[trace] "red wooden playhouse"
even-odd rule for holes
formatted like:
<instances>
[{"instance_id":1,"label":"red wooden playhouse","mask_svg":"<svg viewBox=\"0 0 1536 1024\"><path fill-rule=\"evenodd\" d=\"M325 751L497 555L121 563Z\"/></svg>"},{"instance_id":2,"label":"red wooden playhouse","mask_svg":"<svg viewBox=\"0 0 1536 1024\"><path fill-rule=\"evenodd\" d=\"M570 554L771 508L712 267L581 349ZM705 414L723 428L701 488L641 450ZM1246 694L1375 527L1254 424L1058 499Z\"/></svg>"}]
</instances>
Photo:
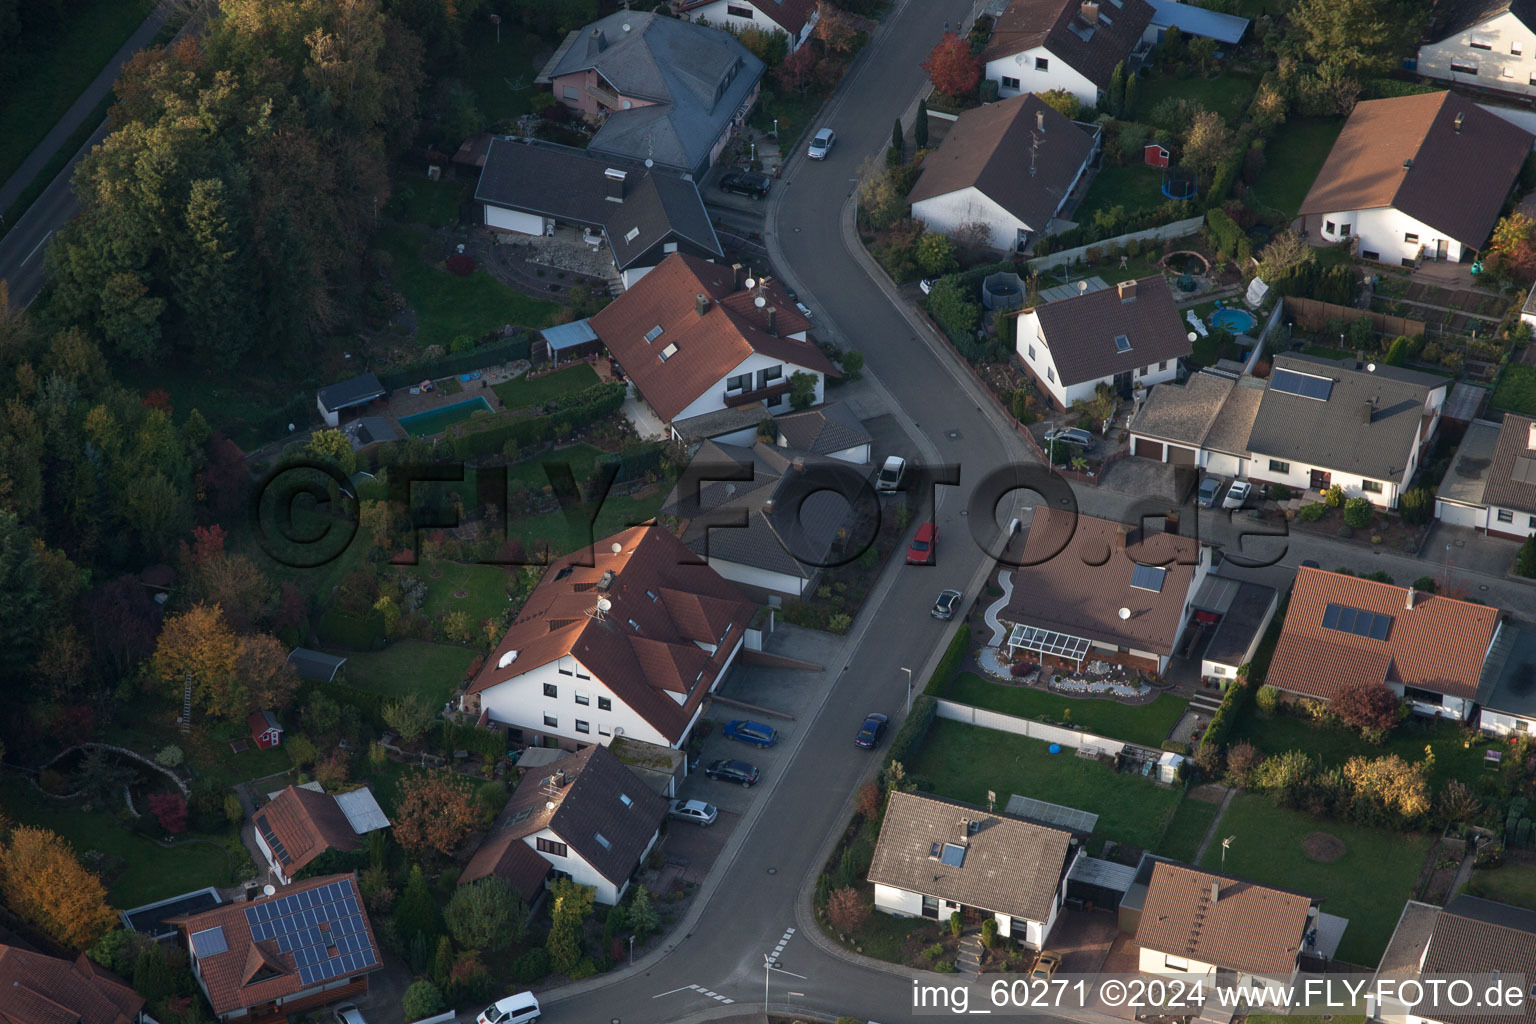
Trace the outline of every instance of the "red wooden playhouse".
<instances>
[{"instance_id":1,"label":"red wooden playhouse","mask_svg":"<svg viewBox=\"0 0 1536 1024\"><path fill-rule=\"evenodd\" d=\"M248 718L248 724L252 737L258 748L267 749L278 746L282 743L283 728L272 711L260 711L251 714Z\"/></svg>"}]
</instances>

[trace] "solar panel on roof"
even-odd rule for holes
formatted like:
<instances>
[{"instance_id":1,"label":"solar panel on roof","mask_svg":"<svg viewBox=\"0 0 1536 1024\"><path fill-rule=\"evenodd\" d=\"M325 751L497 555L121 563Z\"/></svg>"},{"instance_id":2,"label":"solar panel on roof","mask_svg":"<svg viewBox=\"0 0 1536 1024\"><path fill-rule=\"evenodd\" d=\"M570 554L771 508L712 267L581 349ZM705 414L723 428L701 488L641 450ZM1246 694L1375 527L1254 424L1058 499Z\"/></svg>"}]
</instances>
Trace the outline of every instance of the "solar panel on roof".
<instances>
[{"instance_id":1,"label":"solar panel on roof","mask_svg":"<svg viewBox=\"0 0 1536 1024\"><path fill-rule=\"evenodd\" d=\"M1536 458L1524 455L1516 456L1511 474L1512 481L1530 484L1536 484Z\"/></svg>"},{"instance_id":2,"label":"solar panel on roof","mask_svg":"<svg viewBox=\"0 0 1536 1024\"><path fill-rule=\"evenodd\" d=\"M190 937L194 953L199 957L207 957L227 952L228 948L225 934L222 928L218 926L192 933Z\"/></svg>"},{"instance_id":3,"label":"solar panel on roof","mask_svg":"<svg viewBox=\"0 0 1536 1024\"><path fill-rule=\"evenodd\" d=\"M277 838L270 825L266 816L260 816L255 820L256 825L268 847L284 866L292 863L291 858L283 843Z\"/></svg>"},{"instance_id":4,"label":"solar panel on roof","mask_svg":"<svg viewBox=\"0 0 1536 1024\"><path fill-rule=\"evenodd\" d=\"M1323 628L1384 641L1388 637L1392 621L1392 616L1374 613L1349 606L1330 603L1326 605L1322 623Z\"/></svg>"},{"instance_id":5,"label":"solar panel on roof","mask_svg":"<svg viewBox=\"0 0 1536 1024\"><path fill-rule=\"evenodd\" d=\"M1301 373L1286 369L1277 368L1272 371L1270 378L1270 390L1326 402L1331 394L1333 379Z\"/></svg>"},{"instance_id":6,"label":"solar panel on roof","mask_svg":"<svg viewBox=\"0 0 1536 1024\"><path fill-rule=\"evenodd\" d=\"M1166 576L1166 568L1156 567L1138 564L1134 566L1131 581L1131 587L1156 592L1161 592Z\"/></svg>"}]
</instances>

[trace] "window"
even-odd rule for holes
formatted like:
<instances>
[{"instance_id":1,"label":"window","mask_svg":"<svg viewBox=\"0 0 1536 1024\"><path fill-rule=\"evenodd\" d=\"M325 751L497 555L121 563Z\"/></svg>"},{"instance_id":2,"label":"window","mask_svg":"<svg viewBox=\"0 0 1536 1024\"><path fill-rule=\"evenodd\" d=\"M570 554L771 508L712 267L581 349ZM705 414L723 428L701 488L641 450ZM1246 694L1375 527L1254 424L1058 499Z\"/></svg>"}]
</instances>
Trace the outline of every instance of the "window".
<instances>
[{"instance_id":1,"label":"window","mask_svg":"<svg viewBox=\"0 0 1536 1024\"><path fill-rule=\"evenodd\" d=\"M678 242L666 242L663 246L664 253L672 253L678 250Z\"/></svg>"},{"instance_id":2,"label":"window","mask_svg":"<svg viewBox=\"0 0 1536 1024\"><path fill-rule=\"evenodd\" d=\"M1005 89L1011 89L1018 90L1021 86L1020 80L1013 77L1001 76L1001 87Z\"/></svg>"},{"instance_id":3,"label":"window","mask_svg":"<svg viewBox=\"0 0 1536 1024\"><path fill-rule=\"evenodd\" d=\"M1470 43L1471 48L1491 51L1492 47L1491 43L1485 39L1473 38Z\"/></svg>"},{"instance_id":4,"label":"window","mask_svg":"<svg viewBox=\"0 0 1536 1024\"><path fill-rule=\"evenodd\" d=\"M1519 41L1512 41L1510 45L1510 51L1511 55L1519 56L1523 54L1523 42Z\"/></svg>"},{"instance_id":5,"label":"window","mask_svg":"<svg viewBox=\"0 0 1536 1024\"><path fill-rule=\"evenodd\" d=\"M739 374L727 378L726 383L726 388L727 392L736 391L745 391L750 387L751 377L751 373Z\"/></svg>"},{"instance_id":6,"label":"window","mask_svg":"<svg viewBox=\"0 0 1536 1024\"><path fill-rule=\"evenodd\" d=\"M1165 955L1165 968L1178 971L1189 971L1189 963L1186 959L1182 958Z\"/></svg>"},{"instance_id":7,"label":"window","mask_svg":"<svg viewBox=\"0 0 1536 1024\"><path fill-rule=\"evenodd\" d=\"M1536 87L1536 72L1533 72L1529 78L1529 84Z\"/></svg>"},{"instance_id":8,"label":"window","mask_svg":"<svg viewBox=\"0 0 1536 1024\"><path fill-rule=\"evenodd\" d=\"M659 599L659 595L653 590L647 589L644 594L650 601L655 602Z\"/></svg>"},{"instance_id":9,"label":"window","mask_svg":"<svg viewBox=\"0 0 1536 1024\"><path fill-rule=\"evenodd\" d=\"M1370 480L1362 480L1362 490L1367 493L1381 494L1383 491L1383 486L1381 482Z\"/></svg>"},{"instance_id":10,"label":"window","mask_svg":"<svg viewBox=\"0 0 1536 1024\"><path fill-rule=\"evenodd\" d=\"M1476 76L1478 73L1478 64L1462 60L1451 60L1451 69L1453 73L1461 73Z\"/></svg>"},{"instance_id":11,"label":"window","mask_svg":"<svg viewBox=\"0 0 1536 1024\"><path fill-rule=\"evenodd\" d=\"M1027 348L1028 357L1030 361L1034 361L1036 358L1036 354L1033 345L1028 345Z\"/></svg>"},{"instance_id":12,"label":"window","mask_svg":"<svg viewBox=\"0 0 1536 1024\"><path fill-rule=\"evenodd\" d=\"M1047 373L1048 379L1053 383L1055 382L1054 369L1053 367L1047 367Z\"/></svg>"},{"instance_id":13,"label":"window","mask_svg":"<svg viewBox=\"0 0 1536 1024\"><path fill-rule=\"evenodd\" d=\"M611 849L611 843L602 833L594 833L594 838L596 842L606 850Z\"/></svg>"},{"instance_id":14,"label":"window","mask_svg":"<svg viewBox=\"0 0 1536 1024\"><path fill-rule=\"evenodd\" d=\"M1325 234L1336 234L1337 232L1336 224L1334 222L1325 220L1324 227Z\"/></svg>"},{"instance_id":15,"label":"window","mask_svg":"<svg viewBox=\"0 0 1536 1024\"><path fill-rule=\"evenodd\" d=\"M770 368L758 371L758 388L764 388L783 377L783 366L779 365Z\"/></svg>"},{"instance_id":16,"label":"window","mask_svg":"<svg viewBox=\"0 0 1536 1024\"><path fill-rule=\"evenodd\" d=\"M1528 529L1536 529L1536 516L1528 516Z\"/></svg>"},{"instance_id":17,"label":"window","mask_svg":"<svg viewBox=\"0 0 1536 1024\"><path fill-rule=\"evenodd\" d=\"M547 713L543 715L543 723L546 728L558 728L558 717Z\"/></svg>"},{"instance_id":18,"label":"window","mask_svg":"<svg viewBox=\"0 0 1536 1024\"><path fill-rule=\"evenodd\" d=\"M922 916L933 919L937 919L939 910L937 898L929 896L922 896Z\"/></svg>"},{"instance_id":19,"label":"window","mask_svg":"<svg viewBox=\"0 0 1536 1024\"><path fill-rule=\"evenodd\" d=\"M1040 71L1049 71L1049 59L1042 57L1037 57L1035 60L1035 70Z\"/></svg>"},{"instance_id":20,"label":"window","mask_svg":"<svg viewBox=\"0 0 1536 1024\"><path fill-rule=\"evenodd\" d=\"M543 686L543 695L550 698L558 698L558 688L556 684L546 682Z\"/></svg>"},{"instance_id":21,"label":"window","mask_svg":"<svg viewBox=\"0 0 1536 1024\"><path fill-rule=\"evenodd\" d=\"M656 325L644 334L644 340L648 343L652 342L664 332L663 326Z\"/></svg>"},{"instance_id":22,"label":"window","mask_svg":"<svg viewBox=\"0 0 1536 1024\"><path fill-rule=\"evenodd\" d=\"M575 678L583 680L590 680L591 676L589 672L588 673L578 661L575 666Z\"/></svg>"},{"instance_id":23,"label":"window","mask_svg":"<svg viewBox=\"0 0 1536 1024\"><path fill-rule=\"evenodd\" d=\"M1497 511L1497 521L1503 523L1512 523L1513 519L1513 511L1506 509L1501 509Z\"/></svg>"},{"instance_id":24,"label":"window","mask_svg":"<svg viewBox=\"0 0 1536 1024\"><path fill-rule=\"evenodd\" d=\"M541 853L549 854L553 856L563 857L567 856L567 846L563 843L540 837L536 839L536 849Z\"/></svg>"},{"instance_id":25,"label":"window","mask_svg":"<svg viewBox=\"0 0 1536 1024\"><path fill-rule=\"evenodd\" d=\"M1380 254L1374 251L1362 250L1361 255L1362 259L1369 261L1380 261Z\"/></svg>"},{"instance_id":26,"label":"window","mask_svg":"<svg viewBox=\"0 0 1536 1024\"><path fill-rule=\"evenodd\" d=\"M574 661L568 657L561 657L558 662L558 669L559 674L569 676L574 675ZM555 696L553 692L548 692L548 684L546 684L546 696Z\"/></svg>"},{"instance_id":27,"label":"window","mask_svg":"<svg viewBox=\"0 0 1536 1024\"><path fill-rule=\"evenodd\" d=\"M620 792L619 797L620 801L627 807L631 807L633 804L633 800L627 794Z\"/></svg>"},{"instance_id":28,"label":"window","mask_svg":"<svg viewBox=\"0 0 1536 1024\"><path fill-rule=\"evenodd\" d=\"M1348 237L1351 232L1351 225L1347 223L1344 223L1339 225L1339 233L1341 237Z\"/></svg>"},{"instance_id":29,"label":"window","mask_svg":"<svg viewBox=\"0 0 1536 1024\"><path fill-rule=\"evenodd\" d=\"M598 734L601 736L611 736L611 728L605 723L599 723L598 730Z\"/></svg>"},{"instance_id":30,"label":"window","mask_svg":"<svg viewBox=\"0 0 1536 1024\"><path fill-rule=\"evenodd\" d=\"M578 733L586 734L590 733L590 726L588 722L583 720L575 720L575 731Z\"/></svg>"},{"instance_id":31,"label":"window","mask_svg":"<svg viewBox=\"0 0 1536 1024\"><path fill-rule=\"evenodd\" d=\"M597 706L599 710L606 711L612 710L612 703L611 699L607 697L599 696L597 700Z\"/></svg>"},{"instance_id":32,"label":"window","mask_svg":"<svg viewBox=\"0 0 1536 1024\"><path fill-rule=\"evenodd\" d=\"M659 354L660 360L664 362L676 354L678 349L676 344L672 343L665 347Z\"/></svg>"},{"instance_id":33,"label":"window","mask_svg":"<svg viewBox=\"0 0 1536 1024\"><path fill-rule=\"evenodd\" d=\"M1415 233L1404 233L1404 242L1408 244L1418 244L1419 240L1419 236Z\"/></svg>"},{"instance_id":34,"label":"window","mask_svg":"<svg viewBox=\"0 0 1536 1024\"><path fill-rule=\"evenodd\" d=\"M583 706L587 706L590 705L590 695L581 691L576 691L574 697L576 704Z\"/></svg>"},{"instance_id":35,"label":"window","mask_svg":"<svg viewBox=\"0 0 1536 1024\"><path fill-rule=\"evenodd\" d=\"M626 243L631 243L637 238L640 232L638 227L633 227L625 234L624 239Z\"/></svg>"},{"instance_id":36,"label":"window","mask_svg":"<svg viewBox=\"0 0 1536 1024\"><path fill-rule=\"evenodd\" d=\"M1284 474L1289 474L1291 470L1290 463L1270 458L1269 463L1269 471Z\"/></svg>"},{"instance_id":37,"label":"window","mask_svg":"<svg viewBox=\"0 0 1536 1024\"><path fill-rule=\"evenodd\" d=\"M727 5L727 13L729 16L748 20L752 20L754 16L754 12L752 8L733 5Z\"/></svg>"},{"instance_id":38,"label":"window","mask_svg":"<svg viewBox=\"0 0 1536 1024\"><path fill-rule=\"evenodd\" d=\"M1168 364L1168 360L1161 360L1158 366L1158 371L1166 371Z\"/></svg>"},{"instance_id":39,"label":"window","mask_svg":"<svg viewBox=\"0 0 1536 1024\"><path fill-rule=\"evenodd\" d=\"M576 87L570 86L562 86L562 99L572 101L579 101L580 95L579 91Z\"/></svg>"},{"instance_id":40,"label":"window","mask_svg":"<svg viewBox=\"0 0 1536 1024\"><path fill-rule=\"evenodd\" d=\"M1500 69L1500 77L1504 79L1513 79L1514 77L1513 68L1506 66Z\"/></svg>"}]
</instances>

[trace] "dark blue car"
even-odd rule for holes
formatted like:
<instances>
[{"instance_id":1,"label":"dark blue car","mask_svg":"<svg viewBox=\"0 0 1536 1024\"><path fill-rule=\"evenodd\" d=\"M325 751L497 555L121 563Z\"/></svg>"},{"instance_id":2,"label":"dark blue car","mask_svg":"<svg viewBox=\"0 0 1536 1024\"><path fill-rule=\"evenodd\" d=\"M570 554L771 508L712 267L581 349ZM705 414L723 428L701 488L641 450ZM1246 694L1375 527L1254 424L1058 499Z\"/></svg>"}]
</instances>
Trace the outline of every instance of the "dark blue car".
<instances>
[{"instance_id":1,"label":"dark blue car","mask_svg":"<svg viewBox=\"0 0 1536 1024\"><path fill-rule=\"evenodd\" d=\"M777 731L771 726L748 720L732 720L725 725L722 732L728 738L762 747L772 747L777 741Z\"/></svg>"},{"instance_id":2,"label":"dark blue car","mask_svg":"<svg viewBox=\"0 0 1536 1024\"><path fill-rule=\"evenodd\" d=\"M877 745L886 728L888 720L886 715L877 713L871 713L867 717L854 739L857 746L867 749L874 749Z\"/></svg>"}]
</instances>

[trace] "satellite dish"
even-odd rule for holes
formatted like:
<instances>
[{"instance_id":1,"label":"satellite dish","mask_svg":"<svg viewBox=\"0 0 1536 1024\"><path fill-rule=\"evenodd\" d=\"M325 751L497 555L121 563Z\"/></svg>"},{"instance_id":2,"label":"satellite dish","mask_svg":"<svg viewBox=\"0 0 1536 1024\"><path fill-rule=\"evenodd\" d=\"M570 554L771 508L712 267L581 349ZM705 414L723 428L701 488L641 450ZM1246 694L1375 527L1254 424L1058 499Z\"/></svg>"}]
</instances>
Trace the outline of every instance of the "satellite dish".
<instances>
[{"instance_id":1,"label":"satellite dish","mask_svg":"<svg viewBox=\"0 0 1536 1024\"><path fill-rule=\"evenodd\" d=\"M545 806L546 806L546 810L553 811L557 805L552 801L548 801Z\"/></svg>"},{"instance_id":2,"label":"satellite dish","mask_svg":"<svg viewBox=\"0 0 1536 1024\"><path fill-rule=\"evenodd\" d=\"M644 166L647 168L652 168L654 165L654 160L648 157L644 162Z\"/></svg>"},{"instance_id":3,"label":"satellite dish","mask_svg":"<svg viewBox=\"0 0 1536 1024\"><path fill-rule=\"evenodd\" d=\"M623 100L621 105L622 109L628 110L632 108L632 101L627 99Z\"/></svg>"},{"instance_id":4,"label":"satellite dish","mask_svg":"<svg viewBox=\"0 0 1536 1024\"><path fill-rule=\"evenodd\" d=\"M759 296L754 301L754 305L761 310L766 304L765 297Z\"/></svg>"},{"instance_id":5,"label":"satellite dish","mask_svg":"<svg viewBox=\"0 0 1536 1024\"><path fill-rule=\"evenodd\" d=\"M1377 367L1375 363L1368 363L1366 369L1367 367L1368 372L1375 372Z\"/></svg>"},{"instance_id":6,"label":"satellite dish","mask_svg":"<svg viewBox=\"0 0 1536 1024\"><path fill-rule=\"evenodd\" d=\"M750 290L755 287L757 283L755 279L750 276L746 278L744 283L746 288Z\"/></svg>"},{"instance_id":7,"label":"satellite dish","mask_svg":"<svg viewBox=\"0 0 1536 1024\"><path fill-rule=\"evenodd\" d=\"M1088 288L1088 282L1086 280L1078 282L1078 289L1081 294L1085 294Z\"/></svg>"},{"instance_id":8,"label":"satellite dish","mask_svg":"<svg viewBox=\"0 0 1536 1024\"><path fill-rule=\"evenodd\" d=\"M1128 620L1131 615L1131 610L1127 607L1121 607L1118 611L1118 617L1122 620Z\"/></svg>"},{"instance_id":9,"label":"satellite dish","mask_svg":"<svg viewBox=\"0 0 1536 1024\"><path fill-rule=\"evenodd\" d=\"M612 553L616 555L622 553L622 544L618 542L614 542L610 549Z\"/></svg>"},{"instance_id":10,"label":"satellite dish","mask_svg":"<svg viewBox=\"0 0 1536 1024\"><path fill-rule=\"evenodd\" d=\"M271 896L275 894L276 888L271 884L266 884L263 888L263 894L266 896Z\"/></svg>"},{"instance_id":11,"label":"satellite dish","mask_svg":"<svg viewBox=\"0 0 1536 1024\"><path fill-rule=\"evenodd\" d=\"M607 597L599 599L597 603L598 610L605 613L611 610L611 602Z\"/></svg>"},{"instance_id":12,"label":"satellite dish","mask_svg":"<svg viewBox=\"0 0 1536 1024\"><path fill-rule=\"evenodd\" d=\"M631 24L625 23L622 27L622 31L627 33L631 31Z\"/></svg>"},{"instance_id":13,"label":"satellite dish","mask_svg":"<svg viewBox=\"0 0 1536 1024\"><path fill-rule=\"evenodd\" d=\"M291 432L295 431L295 424L289 422L288 427L288 431Z\"/></svg>"},{"instance_id":14,"label":"satellite dish","mask_svg":"<svg viewBox=\"0 0 1536 1024\"><path fill-rule=\"evenodd\" d=\"M1197 334L1192 331L1187 333L1187 340L1192 344L1197 341Z\"/></svg>"}]
</instances>

